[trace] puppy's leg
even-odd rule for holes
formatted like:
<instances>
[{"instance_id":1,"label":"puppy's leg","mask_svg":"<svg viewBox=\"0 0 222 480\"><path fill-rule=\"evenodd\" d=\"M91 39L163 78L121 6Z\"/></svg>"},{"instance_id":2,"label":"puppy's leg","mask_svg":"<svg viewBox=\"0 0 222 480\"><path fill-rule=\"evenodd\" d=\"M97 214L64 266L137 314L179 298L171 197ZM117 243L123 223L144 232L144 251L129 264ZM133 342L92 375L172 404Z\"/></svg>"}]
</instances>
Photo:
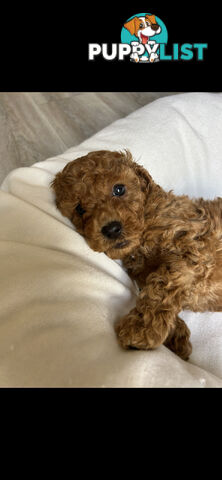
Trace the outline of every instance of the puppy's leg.
<instances>
[{"instance_id":1,"label":"puppy's leg","mask_svg":"<svg viewBox=\"0 0 222 480\"><path fill-rule=\"evenodd\" d=\"M174 324L175 314L168 313L162 311L157 313L150 310L143 314L136 308L134 308L125 316L116 323L115 328L120 345L125 349L131 348L148 350L149 349L153 349L164 343L170 333L170 331L174 329Z\"/></svg>"},{"instance_id":2,"label":"puppy's leg","mask_svg":"<svg viewBox=\"0 0 222 480\"><path fill-rule=\"evenodd\" d=\"M192 351L192 346L190 340L189 342L190 335L190 331L188 327L182 319L178 316L176 316L175 324L164 343L164 345L184 360L188 360L189 357Z\"/></svg>"},{"instance_id":3,"label":"puppy's leg","mask_svg":"<svg viewBox=\"0 0 222 480\"><path fill-rule=\"evenodd\" d=\"M153 349L164 343L169 335L174 330L177 319L177 315L182 308L183 301L186 299L186 292L189 292L194 276L194 272L188 267L184 261L176 261L167 266L163 265L155 272L149 274L146 281L146 285L142 290L139 295L136 306L130 313L118 321L115 328L120 345L124 348Z\"/></svg>"}]
</instances>

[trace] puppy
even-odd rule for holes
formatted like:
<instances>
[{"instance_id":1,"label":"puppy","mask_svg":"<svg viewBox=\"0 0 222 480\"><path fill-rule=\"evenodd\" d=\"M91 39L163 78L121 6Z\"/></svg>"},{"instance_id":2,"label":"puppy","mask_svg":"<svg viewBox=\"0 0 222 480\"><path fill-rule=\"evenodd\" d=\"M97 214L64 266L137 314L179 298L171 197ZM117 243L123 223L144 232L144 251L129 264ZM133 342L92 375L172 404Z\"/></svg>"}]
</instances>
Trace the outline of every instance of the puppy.
<instances>
[{"instance_id":1,"label":"puppy","mask_svg":"<svg viewBox=\"0 0 222 480\"><path fill-rule=\"evenodd\" d=\"M134 161L130 152L94 151L67 164L62 172L58 173L52 183L56 198L56 205L63 215L68 217L93 250L106 253L111 259L121 259L130 276L137 284L140 290L135 308L117 322L115 328L120 345L124 348L153 349L163 344L186 361L191 353L190 332L184 321L177 315L183 308L195 311L222 311L222 199L218 198L212 201L197 199L193 200L186 196L177 196L171 192L166 192L156 184L148 172Z\"/></svg>"},{"instance_id":2,"label":"puppy","mask_svg":"<svg viewBox=\"0 0 222 480\"><path fill-rule=\"evenodd\" d=\"M153 36L161 33L161 27L157 24L156 20L155 15L150 15L146 14L145 16L141 17L135 17L129 21L124 24L124 26L130 33L132 35L136 36L141 44L145 46L145 45L149 44L150 48L152 45L152 50L150 54L149 53L149 58L143 55L139 57L138 53L133 53L131 56L132 60L136 62L143 61L148 61L152 63L159 58L158 54L156 52L159 46L155 41L150 41L149 38ZM132 42L133 45L136 42Z\"/></svg>"}]
</instances>

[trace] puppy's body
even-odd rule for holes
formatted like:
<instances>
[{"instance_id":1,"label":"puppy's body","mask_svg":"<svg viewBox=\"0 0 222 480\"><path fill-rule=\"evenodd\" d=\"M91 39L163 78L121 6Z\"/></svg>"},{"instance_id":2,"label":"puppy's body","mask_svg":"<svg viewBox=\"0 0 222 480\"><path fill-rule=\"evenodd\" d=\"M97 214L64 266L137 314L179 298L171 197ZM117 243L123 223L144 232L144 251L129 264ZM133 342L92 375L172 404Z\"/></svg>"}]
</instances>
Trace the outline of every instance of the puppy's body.
<instances>
[{"instance_id":1,"label":"puppy's body","mask_svg":"<svg viewBox=\"0 0 222 480\"><path fill-rule=\"evenodd\" d=\"M177 315L183 309L198 311L222 311L222 198L211 201L200 199L192 200L186 196L177 196L170 192L165 192L160 186L155 184L148 172L133 161L130 153L100 151L91 153L86 156L69 163L56 177L53 183L57 205L61 212L69 218L94 250L104 252L112 258L121 258L131 278L136 281L140 289L136 307L127 315L118 321L115 327L120 344L125 348L136 348L147 349L154 348L163 343L184 359L188 358L191 351L191 345L189 341L190 331L184 322Z\"/></svg>"},{"instance_id":2,"label":"puppy's body","mask_svg":"<svg viewBox=\"0 0 222 480\"><path fill-rule=\"evenodd\" d=\"M192 284L192 288L188 288L187 282L186 303L183 302L182 308L190 309L196 311L214 310L215 300L217 305L222 285L222 198L211 201L200 199L192 200L185 196L176 196L171 193L165 195L163 191L160 197L152 200L152 193L144 211L146 227L142 236L140 246L123 258L123 262L130 276L136 281L141 289L145 286L148 274L156 271L159 267L164 265L170 268L177 261L189 270L189 279ZM186 283L188 279L182 279Z\"/></svg>"}]
</instances>

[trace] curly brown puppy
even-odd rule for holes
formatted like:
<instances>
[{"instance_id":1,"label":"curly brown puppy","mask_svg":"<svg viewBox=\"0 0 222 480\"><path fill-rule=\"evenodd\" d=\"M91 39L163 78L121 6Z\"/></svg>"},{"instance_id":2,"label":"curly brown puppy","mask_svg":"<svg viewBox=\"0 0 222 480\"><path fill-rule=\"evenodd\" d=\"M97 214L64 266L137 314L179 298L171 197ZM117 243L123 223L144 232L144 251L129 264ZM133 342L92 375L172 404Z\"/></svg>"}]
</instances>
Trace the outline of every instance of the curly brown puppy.
<instances>
[{"instance_id":1,"label":"curly brown puppy","mask_svg":"<svg viewBox=\"0 0 222 480\"><path fill-rule=\"evenodd\" d=\"M115 328L120 343L124 348L153 349L164 344L183 359L187 360L191 352L190 331L178 314L183 308L195 311L222 311L222 199L218 198L212 201L208 201L201 198L193 200L186 196L177 196L171 192L166 192L154 182L149 173L141 166L134 162L129 151L120 152L102 151L94 151L67 164L62 172L58 173L52 183L56 196L56 205L63 215L68 217L93 250L105 253L113 259L121 259L131 278L137 282L140 290L135 308L117 322Z\"/></svg>"}]
</instances>

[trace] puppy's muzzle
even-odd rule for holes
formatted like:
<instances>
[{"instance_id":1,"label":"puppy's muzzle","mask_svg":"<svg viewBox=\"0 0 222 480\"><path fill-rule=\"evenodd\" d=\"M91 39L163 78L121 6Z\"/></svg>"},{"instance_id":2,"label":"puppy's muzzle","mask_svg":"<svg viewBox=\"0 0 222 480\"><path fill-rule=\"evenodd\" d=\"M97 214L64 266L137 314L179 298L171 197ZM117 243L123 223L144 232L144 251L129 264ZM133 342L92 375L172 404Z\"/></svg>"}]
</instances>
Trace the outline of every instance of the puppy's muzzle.
<instances>
[{"instance_id":1,"label":"puppy's muzzle","mask_svg":"<svg viewBox=\"0 0 222 480\"><path fill-rule=\"evenodd\" d=\"M101 232L104 236L110 239L116 239L121 235L122 231L122 224L118 221L113 221L102 227Z\"/></svg>"}]
</instances>

